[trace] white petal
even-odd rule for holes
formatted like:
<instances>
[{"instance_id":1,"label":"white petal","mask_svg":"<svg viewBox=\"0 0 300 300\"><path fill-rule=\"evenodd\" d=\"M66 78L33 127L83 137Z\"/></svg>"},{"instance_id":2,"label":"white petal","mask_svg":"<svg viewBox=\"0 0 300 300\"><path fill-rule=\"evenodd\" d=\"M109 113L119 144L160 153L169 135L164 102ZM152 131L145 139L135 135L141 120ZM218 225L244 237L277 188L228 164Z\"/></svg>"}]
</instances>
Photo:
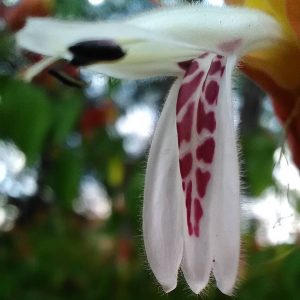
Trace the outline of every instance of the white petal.
<instances>
[{"instance_id":1,"label":"white petal","mask_svg":"<svg viewBox=\"0 0 300 300\"><path fill-rule=\"evenodd\" d=\"M206 139L213 139L215 130L215 126L209 126L209 122L204 121L206 115L199 113L200 107L204 107L206 112L214 113L216 107L216 103L209 105L204 98L203 92L209 77L208 73L217 55L212 53L206 53L194 61L187 70L179 94L177 102L177 128L179 140L180 166L186 205L183 228L184 232L184 248L182 268L186 281L194 293L198 294L205 288L209 280L212 268L213 256L213 241L212 232L214 217L212 198L215 192L211 187L209 181L204 183L199 179L197 175L199 171L212 175L212 163L205 163L202 158L198 158L198 147L205 144ZM198 192L204 185L207 192ZM199 126L202 121L206 124L203 126ZM222 71L220 67L219 74Z\"/></svg>"},{"instance_id":2,"label":"white petal","mask_svg":"<svg viewBox=\"0 0 300 300\"><path fill-rule=\"evenodd\" d=\"M122 59L108 64L99 63L92 66L94 70L112 76L131 79L158 76L173 75L177 76L181 73L176 63L198 57L199 52L207 50L226 55L235 52L241 54L245 52L267 46L281 37L280 27L271 17L259 11L242 8L220 8L204 7L200 5L186 5L173 8L157 9L134 18L119 22L77 22L59 21L51 19L30 19L25 28L17 34L17 43L23 48L49 56L58 56L69 59L70 55L67 51L68 47L78 42L91 40L110 39L118 43L128 54Z\"/></svg>"},{"instance_id":3,"label":"white petal","mask_svg":"<svg viewBox=\"0 0 300 300\"><path fill-rule=\"evenodd\" d=\"M182 229L183 199L183 193L181 187L181 180L178 161L178 152L176 128L176 108L175 104L181 79L178 79L173 86L167 99L165 104L153 138L148 160L146 175L144 197L143 222L144 243L148 260L151 268L155 276L166 292L173 290L177 284L177 273L182 259L183 245Z\"/></svg>"},{"instance_id":4,"label":"white petal","mask_svg":"<svg viewBox=\"0 0 300 300\"><path fill-rule=\"evenodd\" d=\"M240 186L238 156L236 142L236 137L233 120L233 112L231 92L231 83L232 71L236 61L236 57L229 57L227 61L225 79L220 89L220 100L218 106L218 114L217 118L219 126L217 130L217 138L216 157L214 173L215 177L212 183L212 187L215 192L214 199L213 230L214 246L213 244L215 262L213 268L213 272L219 289L224 293L230 295L233 291L237 279L240 254Z\"/></svg>"},{"instance_id":5,"label":"white petal","mask_svg":"<svg viewBox=\"0 0 300 300\"><path fill-rule=\"evenodd\" d=\"M48 56L58 56L66 59L70 59L71 55L67 50L70 46L82 41L110 39L114 41L121 46L126 53L125 58L108 63L102 63L91 65L91 69L114 77L131 79L167 75L180 75L180 69L177 65L177 61L182 61L190 59L198 55L199 49L186 44L180 41L171 39L166 35L153 32L123 22L81 22L59 21L54 19L40 18L30 18L26 25L16 36L19 47Z\"/></svg>"},{"instance_id":6,"label":"white petal","mask_svg":"<svg viewBox=\"0 0 300 300\"><path fill-rule=\"evenodd\" d=\"M280 25L270 16L261 11L257 10L240 7L209 7L195 4L197 5L187 5L169 8L154 10L129 20L128 23L144 29L150 30L159 34L163 34L191 45L195 46L204 51L213 51L217 53L226 55L228 51L223 51L220 46L224 43L234 42L241 39L241 45L232 51L242 52L248 51L268 46L282 37Z\"/></svg>"},{"instance_id":7,"label":"white petal","mask_svg":"<svg viewBox=\"0 0 300 300\"><path fill-rule=\"evenodd\" d=\"M178 95L177 106L177 130L178 134L181 177L186 198L186 211L184 229L184 248L182 268L187 282L193 291L197 294L207 286L213 265L217 284L221 291L225 293L230 293L236 281L239 258L239 240L240 236L239 213L239 176L236 145L233 123L231 97L231 74L237 57L225 57L211 53L205 53L186 67L186 72Z\"/></svg>"}]
</instances>

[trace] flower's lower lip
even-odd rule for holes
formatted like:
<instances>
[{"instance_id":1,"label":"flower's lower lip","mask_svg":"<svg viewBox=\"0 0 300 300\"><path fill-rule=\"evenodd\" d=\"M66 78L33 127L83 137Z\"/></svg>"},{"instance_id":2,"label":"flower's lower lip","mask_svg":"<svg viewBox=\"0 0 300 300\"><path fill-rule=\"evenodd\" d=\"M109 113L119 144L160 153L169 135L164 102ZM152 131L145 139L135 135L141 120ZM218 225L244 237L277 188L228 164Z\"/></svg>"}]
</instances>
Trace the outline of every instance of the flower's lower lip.
<instances>
[{"instance_id":1,"label":"flower's lower lip","mask_svg":"<svg viewBox=\"0 0 300 300\"><path fill-rule=\"evenodd\" d=\"M73 55L73 59L71 60L71 64L77 66L84 66L99 62L105 61L112 61L120 59L124 57L126 53L118 44L111 40L91 40L89 41L85 41L77 43L69 47L68 49Z\"/></svg>"}]
</instances>

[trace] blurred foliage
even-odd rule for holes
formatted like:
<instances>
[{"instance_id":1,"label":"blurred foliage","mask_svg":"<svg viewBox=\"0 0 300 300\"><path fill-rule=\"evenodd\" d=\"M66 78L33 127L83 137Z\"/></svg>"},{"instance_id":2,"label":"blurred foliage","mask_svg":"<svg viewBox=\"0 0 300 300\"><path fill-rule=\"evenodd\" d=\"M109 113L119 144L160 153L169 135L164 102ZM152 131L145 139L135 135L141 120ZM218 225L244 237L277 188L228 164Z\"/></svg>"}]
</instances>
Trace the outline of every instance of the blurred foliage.
<instances>
[{"instance_id":1,"label":"blurred foliage","mask_svg":"<svg viewBox=\"0 0 300 300\"><path fill-rule=\"evenodd\" d=\"M64 16L67 14L73 18L82 18L85 11L85 9L87 6L87 5L86 1L78 0L72 0L72 5L69 4L71 3L67 0L61 0L59 1L55 1L55 10L56 14Z\"/></svg>"},{"instance_id":2,"label":"blurred foliage","mask_svg":"<svg viewBox=\"0 0 300 300\"><path fill-rule=\"evenodd\" d=\"M191 295L182 277L177 289L167 296L162 294L146 264L141 233L141 217L145 162L144 154L133 157L124 150L124 138L117 133L113 125L124 112L124 107L118 107L114 98L121 87L120 80L110 79L106 93L96 99L88 99L84 92L64 86L50 78L46 73L35 79L34 83L24 83L18 79L24 65L19 52L13 50L13 40L10 34L1 32L0 40L0 139L13 142L25 153L27 166L38 170L37 191L33 195L19 198L0 194L0 198L6 198L9 204L18 208L19 214L14 227L0 233L0 300L71 299L84 299L88 300L109 299L125 300L140 299L189 299ZM299 244L275 246L262 248L255 240L255 229L251 228L244 234L246 259L241 263L242 281L236 293L236 299L298 299L300 292L300 255ZM272 177L274 151L278 146L278 134L259 125L260 111L255 123L241 131L241 146L245 184L248 195L257 196L274 184ZM93 7L83 0L55 0L55 13L58 17L84 19L107 18L136 12L153 6L159 1L108 1L97 7ZM110 218L92 218L74 211L74 204L81 196L80 191L82 180L87 174L95 178L104 186L112 203L112 212ZM139 83L135 97L126 100L130 105L143 101L142 93L149 90L165 92L168 88L169 80L148 84ZM242 98L241 112L254 116L250 106L257 112L257 106L249 105L249 97L245 97L243 85L239 84ZM207 299L229 299L212 286L207 291ZM163 96L157 104L161 108Z\"/></svg>"},{"instance_id":3,"label":"blurred foliage","mask_svg":"<svg viewBox=\"0 0 300 300\"><path fill-rule=\"evenodd\" d=\"M242 136L241 145L243 152L242 156L243 160L243 167L245 168L244 179L247 184L246 190L250 195L254 196L258 196L262 194L266 189L274 184L272 174L274 166L274 158L273 160L274 153L277 147L278 142L275 138L271 133L264 130L258 130L253 133Z\"/></svg>"},{"instance_id":4,"label":"blurred foliage","mask_svg":"<svg viewBox=\"0 0 300 300\"><path fill-rule=\"evenodd\" d=\"M0 81L1 105L0 118L0 136L6 140L13 140L20 149L25 153L30 165L36 160L42 150L42 146L46 137L46 133L50 126L51 118L50 120L49 112L51 109L51 105L45 94L39 89L18 81L7 78L1 78Z\"/></svg>"}]
</instances>

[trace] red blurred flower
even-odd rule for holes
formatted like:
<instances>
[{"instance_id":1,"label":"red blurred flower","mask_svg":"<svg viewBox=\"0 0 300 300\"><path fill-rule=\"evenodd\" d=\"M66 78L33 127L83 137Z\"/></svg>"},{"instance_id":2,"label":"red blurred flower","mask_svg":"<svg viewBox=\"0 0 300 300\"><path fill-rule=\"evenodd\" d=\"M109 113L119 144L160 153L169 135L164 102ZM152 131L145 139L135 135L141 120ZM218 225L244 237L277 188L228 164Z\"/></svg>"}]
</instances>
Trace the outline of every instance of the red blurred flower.
<instances>
[{"instance_id":1,"label":"red blurred flower","mask_svg":"<svg viewBox=\"0 0 300 300\"><path fill-rule=\"evenodd\" d=\"M91 136L96 129L99 128L106 126L106 125L114 122L115 121L118 114L117 108L112 101L108 100L104 102L99 107L95 107L87 108L82 116L80 125L83 135L88 137Z\"/></svg>"},{"instance_id":2,"label":"red blurred flower","mask_svg":"<svg viewBox=\"0 0 300 300\"><path fill-rule=\"evenodd\" d=\"M0 18L4 19L6 23L7 29L12 31L16 31L22 28L25 24L26 18L32 16L47 16L51 14L53 10L54 6L54 0L20 0L19 3L13 6L6 6L1 1L0 6Z\"/></svg>"}]
</instances>

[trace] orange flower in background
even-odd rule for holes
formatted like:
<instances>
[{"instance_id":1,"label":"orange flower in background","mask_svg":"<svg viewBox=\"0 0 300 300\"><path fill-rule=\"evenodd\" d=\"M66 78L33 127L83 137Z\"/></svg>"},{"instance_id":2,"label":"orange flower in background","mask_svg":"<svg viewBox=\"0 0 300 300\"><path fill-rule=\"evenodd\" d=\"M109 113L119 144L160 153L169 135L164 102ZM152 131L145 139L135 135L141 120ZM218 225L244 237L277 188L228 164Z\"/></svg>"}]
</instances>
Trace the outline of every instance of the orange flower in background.
<instances>
[{"instance_id":1,"label":"orange flower in background","mask_svg":"<svg viewBox=\"0 0 300 300\"><path fill-rule=\"evenodd\" d=\"M271 96L275 112L282 124L286 132L287 139L296 165L300 170L300 1L296 0L269 0L265 1L251 0L226 0L227 4L248 6L248 7L260 9L273 16L281 25L285 36L285 40L274 46L265 50L251 53L243 58L242 70L251 78L259 84Z\"/></svg>"}]
</instances>

